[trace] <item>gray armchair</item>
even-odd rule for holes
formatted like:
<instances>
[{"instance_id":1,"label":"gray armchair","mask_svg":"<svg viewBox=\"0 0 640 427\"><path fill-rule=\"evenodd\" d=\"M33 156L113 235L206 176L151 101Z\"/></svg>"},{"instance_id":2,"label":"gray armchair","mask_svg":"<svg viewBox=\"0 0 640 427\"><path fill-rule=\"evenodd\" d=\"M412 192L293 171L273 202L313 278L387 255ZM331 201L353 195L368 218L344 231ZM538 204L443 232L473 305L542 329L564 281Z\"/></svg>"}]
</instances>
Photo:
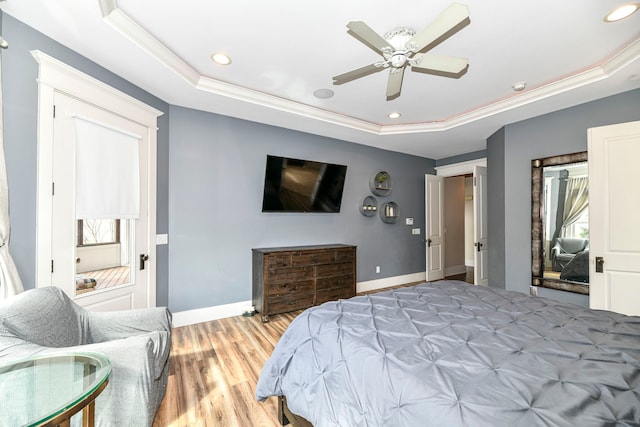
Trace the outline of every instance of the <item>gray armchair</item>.
<instances>
[{"instance_id":1,"label":"gray armchair","mask_svg":"<svg viewBox=\"0 0 640 427\"><path fill-rule=\"evenodd\" d=\"M551 250L552 271L561 272L566 265L579 253L588 249L589 240L585 238L577 238L559 237Z\"/></svg>"},{"instance_id":2,"label":"gray armchair","mask_svg":"<svg viewBox=\"0 0 640 427\"><path fill-rule=\"evenodd\" d=\"M116 312L97 313L88 311L74 303L65 293L55 286L26 291L0 304L0 365L33 355L77 351L102 353L108 357L113 367L108 385L95 402L95 420L97 426L150 426L165 393L169 368L169 356L171 344L171 316L167 308L155 308Z\"/></svg>"}]
</instances>

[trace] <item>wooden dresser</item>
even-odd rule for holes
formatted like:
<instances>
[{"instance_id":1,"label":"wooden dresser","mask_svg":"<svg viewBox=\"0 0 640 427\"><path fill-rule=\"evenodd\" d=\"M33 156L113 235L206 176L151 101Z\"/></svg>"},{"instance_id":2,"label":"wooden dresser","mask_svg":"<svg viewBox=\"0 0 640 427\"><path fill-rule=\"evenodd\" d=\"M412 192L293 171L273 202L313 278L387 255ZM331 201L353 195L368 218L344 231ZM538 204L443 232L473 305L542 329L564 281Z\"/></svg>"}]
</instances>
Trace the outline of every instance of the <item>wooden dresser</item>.
<instances>
[{"instance_id":1,"label":"wooden dresser","mask_svg":"<svg viewBox=\"0 0 640 427\"><path fill-rule=\"evenodd\" d=\"M342 244L328 245L264 248L253 249L253 304L262 317L263 322L267 322L269 315L287 312L310 307L327 301L353 297L356 292L356 247Z\"/></svg>"}]
</instances>

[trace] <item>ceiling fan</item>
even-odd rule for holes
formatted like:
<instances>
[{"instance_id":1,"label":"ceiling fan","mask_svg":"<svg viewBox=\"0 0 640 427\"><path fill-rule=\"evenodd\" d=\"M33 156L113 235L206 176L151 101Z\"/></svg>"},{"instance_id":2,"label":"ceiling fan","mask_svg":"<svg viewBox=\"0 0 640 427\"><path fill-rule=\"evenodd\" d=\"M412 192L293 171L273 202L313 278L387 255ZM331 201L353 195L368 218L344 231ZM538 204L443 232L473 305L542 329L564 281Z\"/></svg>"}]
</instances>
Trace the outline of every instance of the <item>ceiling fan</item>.
<instances>
[{"instance_id":1,"label":"ceiling fan","mask_svg":"<svg viewBox=\"0 0 640 427\"><path fill-rule=\"evenodd\" d=\"M353 21L346 24L350 34L375 51L383 56L383 59L367 66L342 74L333 77L333 85L339 85L369 75L387 68L390 70L387 87L387 101L392 100L400 96L404 71L408 65L415 71L458 79L468 71L468 60L464 58L428 53L426 52L459 31L470 23L468 6L458 3L453 3L425 28L417 33L414 29L405 27L398 27L381 36L371 29L368 25L361 21Z\"/></svg>"}]
</instances>

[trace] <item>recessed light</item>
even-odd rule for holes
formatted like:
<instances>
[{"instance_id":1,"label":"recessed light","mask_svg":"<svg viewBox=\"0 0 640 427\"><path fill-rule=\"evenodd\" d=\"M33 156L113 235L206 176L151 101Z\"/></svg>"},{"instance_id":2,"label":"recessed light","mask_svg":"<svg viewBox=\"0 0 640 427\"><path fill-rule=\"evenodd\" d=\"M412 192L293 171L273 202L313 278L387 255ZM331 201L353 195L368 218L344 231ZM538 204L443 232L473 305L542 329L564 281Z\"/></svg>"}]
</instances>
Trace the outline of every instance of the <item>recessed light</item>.
<instances>
[{"instance_id":1,"label":"recessed light","mask_svg":"<svg viewBox=\"0 0 640 427\"><path fill-rule=\"evenodd\" d=\"M222 65L228 65L232 62L230 57L226 54L221 52L216 52L211 55L212 60L217 64Z\"/></svg>"},{"instance_id":2,"label":"recessed light","mask_svg":"<svg viewBox=\"0 0 640 427\"><path fill-rule=\"evenodd\" d=\"M401 113L397 112L393 112L389 114L388 117L392 119L396 119L400 117L401 115Z\"/></svg>"},{"instance_id":3,"label":"recessed light","mask_svg":"<svg viewBox=\"0 0 640 427\"><path fill-rule=\"evenodd\" d=\"M526 86L526 82L518 82L514 84L513 83L512 87L514 91L520 91L524 90Z\"/></svg>"},{"instance_id":4,"label":"recessed light","mask_svg":"<svg viewBox=\"0 0 640 427\"><path fill-rule=\"evenodd\" d=\"M604 21L607 22L615 22L623 19L631 15L637 11L640 7L640 3L630 3L618 7L605 16Z\"/></svg>"},{"instance_id":5,"label":"recessed light","mask_svg":"<svg viewBox=\"0 0 640 427\"><path fill-rule=\"evenodd\" d=\"M313 94L316 97L320 99L328 99L334 96L334 92L330 89L322 88L314 91Z\"/></svg>"}]
</instances>

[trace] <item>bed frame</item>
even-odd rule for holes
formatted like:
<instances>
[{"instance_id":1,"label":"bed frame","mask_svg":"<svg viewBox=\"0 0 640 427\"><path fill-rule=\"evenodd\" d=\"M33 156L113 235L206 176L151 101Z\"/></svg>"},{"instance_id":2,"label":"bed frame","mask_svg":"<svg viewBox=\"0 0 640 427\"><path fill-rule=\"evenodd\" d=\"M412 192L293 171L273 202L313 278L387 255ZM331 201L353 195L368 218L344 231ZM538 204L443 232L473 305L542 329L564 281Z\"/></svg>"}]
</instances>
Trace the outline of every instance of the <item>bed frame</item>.
<instances>
[{"instance_id":1,"label":"bed frame","mask_svg":"<svg viewBox=\"0 0 640 427\"><path fill-rule=\"evenodd\" d=\"M278 416L280 423L284 426L289 424L293 427L314 427L311 423L302 417L292 413L287 406L285 396L278 396Z\"/></svg>"}]
</instances>

